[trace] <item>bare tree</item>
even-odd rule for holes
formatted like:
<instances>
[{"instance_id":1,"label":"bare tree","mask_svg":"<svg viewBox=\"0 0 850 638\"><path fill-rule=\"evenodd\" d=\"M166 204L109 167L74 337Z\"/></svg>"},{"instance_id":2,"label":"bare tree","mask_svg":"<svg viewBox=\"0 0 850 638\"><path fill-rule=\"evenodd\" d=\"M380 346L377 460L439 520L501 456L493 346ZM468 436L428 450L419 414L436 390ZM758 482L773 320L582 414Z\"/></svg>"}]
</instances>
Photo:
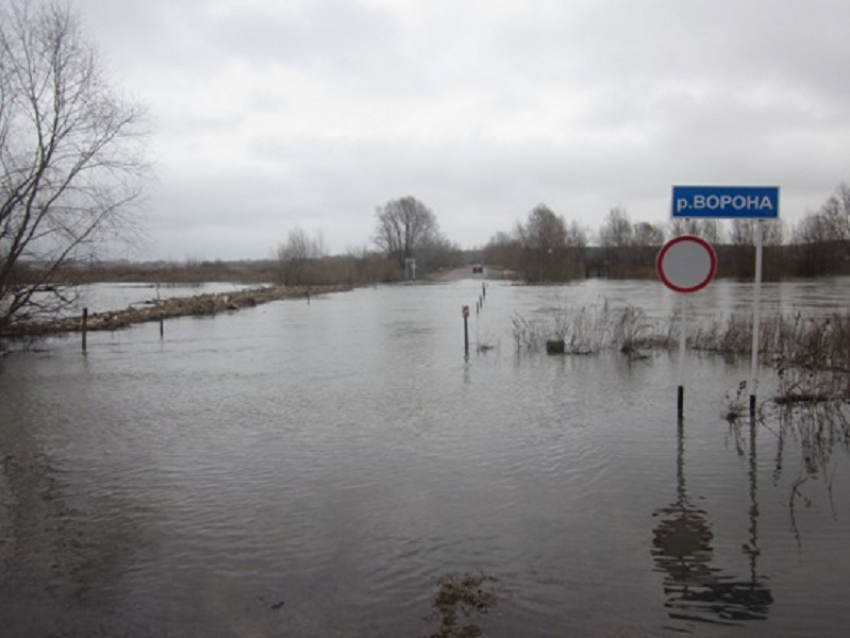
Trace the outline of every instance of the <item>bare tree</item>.
<instances>
[{"instance_id":1,"label":"bare tree","mask_svg":"<svg viewBox=\"0 0 850 638\"><path fill-rule=\"evenodd\" d=\"M287 242L278 246L277 255L281 273L281 278L284 284L297 286L311 283L309 273L310 265L323 258L326 254L325 244L323 234L319 231L311 238L300 226L296 226L288 234Z\"/></svg>"},{"instance_id":2,"label":"bare tree","mask_svg":"<svg viewBox=\"0 0 850 638\"><path fill-rule=\"evenodd\" d=\"M568 227L563 217L556 214L545 204L539 204L529 212L526 222L516 224L514 235L520 248L518 269L522 271L526 280L530 282L555 281L566 281L584 273L584 249L587 240L585 231L575 221Z\"/></svg>"},{"instance_id":3,"label":"bare tree","mask_svg":"<svg viewBox=\"0 0 850 638\"><path fill-rule=\"evenodd\" d=\"M633 253L628 249L633 245L634 229L626 209L620 207L616 207L611 209L599 231L599 243L602 250L603 268L607 275L616 277L623 276L629 263L632 259Z\"/></svg>"},{"instance_id":4,"label":"bare tree","mask_svg":"<svg viewBox=\"0 0 850 638\"><path fill-rule=\"evenodd\" d=\"M402 269L407 258L416 257L418 253L426 249L446 242L440 232L438 223L434 213L414 197L409 196L389 202L376 210L376 228L374 238L376 246L397 262Z\"/></svg>"},{"instance_id":5,"label":"bare tree","mask_svg":"<svg viewBox=\"0 0 850 638\"><path fill-rule=\"evenodd\" d=\"M664 242L664 231L661 226L647 222L637 222L633 228L633 245L640 247L661 247Z\"/></svg>"},{"instance_id":6,"label":"bare tree","mask_svg":"<svg viewBox=\"0 0 850 638\"><path fill-rule=\"evenodd\" d=\"M798 223L794 231L794 241L798 243L807 244L833 242L850 240L850 187L845 183L841 183L833 195L824 202L816 213L810 213Z\"/></svg>"},{"instance_id":7,"label":"bare tree","mask_svg":"<svg viewBox=\"0 0 850 638\"><path fill-rule=\"evenodd\" d=\"M107 242L121 238L130 227L131 215L149 171L143 157L148 130L142 108L120 99L104 76L92 46L85 39L77 18L66 5L38 4L17 0L0 9L0 332L15 323L54 314L70 301L66 290L56 284L58 270L76 260L91 260Z\"/></svg>"},{"instance_id":8,"label":"bare tree","mask_svg":"<svg viewBox=\"0 0 850 638\"><path fill-rule=\"evenodd\" d=\"M627 212L622 207L616 207L610 210L602 227L599 234L599 241L601 247L608 248L622 248L631 245L633 237L633 228Z\"/></svg>"},{"instance_id":9,"label":"bare tree","mask_svg":"<svg viewBox=\"0 0 850 638\"><path fill-rule=\"evenodd\" d=\"M523 246L546 253L563 248L566 244L566 226L563 218L558 216L545 204L539 204L529 214L526 224L517 226Z\"/></svg>"},{"instance_id":10,"label":"bare tree","mask_svg":"<svg viewBox=\"0 0 850 638\"><path fill-rule=\"evenodd\" d=\"M416 258L420 268L430 269L459 267L463 265L463 260L462 251L458 245L452 242L440 233L439 233L429 241L422 244L416 251Z\"/></svg>"},{"instance_id":11,"label":"bare tree","mask_svg":"<svg viewBox=\"0 0 850 638\"><path fill-rule=\"evenodd\" d=\"M839 272L848 260L848 242L850 242L850 187L843 182L817 212L807 214L794 228L792 241L797 247L799 264L803 275L819 275Z\"/></svg>"},{"instance_id":12,"label":"bare tree","mask_svg":"<svg viewBox=\"0 0 850 638\"><path fill-rule=\"evenodd\" d=\"M566 246L578 249L585 249L588 243L588 231L576 221L572 220L566 228L565 240Z\"/></svg>"},{"instance_id":13,"label":"bare tree","mask_svg":"<svg viewBox=\"0 0 850 638\"><path fill-rule=\"evenodd\" d=\"M699 237L714 245L717 245L723 242L724 228L722 222L714 219L679 218L671 219L670 226L670 235L674 237L676 236L689 235Z\"/></svg>"},{"instance_id":14,"label":"bare tree","mask_svg":"<svg viewBox=\"0 0 850 638\"><path fill-rule=\"evenodd\" d=\"M483 257L485 263L501 266L509 270L522 270L522 262L523 248L520 240L516 232L509 232L499 231L490 239L484 248Z\"/></svg>"},{"instance_id":15,"label":"bare tree","mask_svg":"<svg viewBox=\"0 0 850 638\"><path fill-rule=\"evenodd\" d=\"M729 240L732 245L739 246L754 246L756 243L756 231L758 224L756 220L750 219L732 219L729 231ZM763 223L763 232L762 241L764 246L778 246L783 244L783 227L781 221L777 220L765 220Z\"/></svg>"}]
</instances>

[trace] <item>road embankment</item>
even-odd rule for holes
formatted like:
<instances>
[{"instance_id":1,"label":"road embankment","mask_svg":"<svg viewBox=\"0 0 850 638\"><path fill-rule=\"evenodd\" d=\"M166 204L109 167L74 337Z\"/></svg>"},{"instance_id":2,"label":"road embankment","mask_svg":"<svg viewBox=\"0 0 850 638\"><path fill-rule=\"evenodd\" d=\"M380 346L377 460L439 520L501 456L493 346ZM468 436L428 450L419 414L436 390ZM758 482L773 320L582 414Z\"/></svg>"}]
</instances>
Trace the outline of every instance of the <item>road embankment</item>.
<instances>
[{"instance_id":1,"label":"road embankment","mask_svg":"<svg viewBox=\"0 0 850 638\"><path fill-rule=\"evenodd\" d=\"M188 316L208 316L242 309L280 300L302 298L333 292L342 292L350 290L350 286L293 287L283 286L265 286L224 293L207 293L189 297L171 298L142 305L135 305L119 310L87 314L85 322L82 315L60 318L54 320L22 323L11 326L0 337L9 339L37 337L82 331L84 326L87 331L120 330L135 324Z\"/></svg>"}]
</instances>

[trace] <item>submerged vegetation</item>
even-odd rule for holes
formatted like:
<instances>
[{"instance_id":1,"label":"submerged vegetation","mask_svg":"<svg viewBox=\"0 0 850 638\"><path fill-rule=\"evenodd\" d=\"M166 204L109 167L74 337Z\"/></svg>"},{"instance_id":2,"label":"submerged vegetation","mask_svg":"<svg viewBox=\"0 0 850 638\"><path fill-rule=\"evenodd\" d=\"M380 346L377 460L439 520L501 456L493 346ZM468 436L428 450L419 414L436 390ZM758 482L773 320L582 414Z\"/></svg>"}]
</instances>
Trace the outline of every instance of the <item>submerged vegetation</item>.
<instances>
[{"instance_id":1,"label":"submerged vegetation","mask_svg":"<svg viewBox=\"0 0 850 638\"><path fill-rule=\"evenodd\" d=\"M439 579L432 603L433 612L425 619L439 624L438 629L429 635L428 638L476 638L483 635L480 627L474 622L469 621L472 617L485 614L496 606L497 596L491 585L497 579L480 572L450 572Z\"/></svg>"},{"instance_id":2,"label":"submerged vegetation","mask_svg":"<svg viewBox=\"0 0 850 638\"><path fill-rule=\"evenodd\" d=\"M837 312L824 316L808 316L799 311L791 316L779 315L769 317L761 322L759 334L759 359L776 373L776 393L773 401L779 405L850 400L850 350L846 346L850 341L850 312ZM530 318L517 314L512 318L512 333L517 352L538 352L555 340L564 344L557 352L575 355L590 355L606 351L619 351L631 359L640 358L644 352L678 349L680 324L676 319L653 320L641 309L634 306L614 307L605 299L593 304L552 309L546 316ZM733 356L750 356L752 349L752 317L733 315L724 320L711 322L693 327L686 336L686 347L696 351ZM730 398L730 416L742 411L742 396L747 386L741 385L735 398Z\"/></svg>"},{"instance_id":3,"label":"submerged vegetation","mask_svg":"<svg viewBox=\"0 0 850 638\"><path fill-rule=\"evenodd\" d=\"M604 298L598 303L569 307L565 306L553 309L546 317L530 319L516 313L512 319L514 342L518 351L540 351L548 341L563 341L564 347L560 352L577 355L591 355L606 350L615 349L625 354L633 354L641 350L653 348L666 348L671 346L671 323L663 331L651 321L643 310L634 306L615 308Z\"/></svg>"},{"instance_id":4,"label":"submerged vegetation","mask_svg":"<svg viewBox=\"0 0 850 638\"><path fill-rule=\"evenodd\" d=\"M745 455L743 424L750 423L750 438L755 436L756 426L766 428L780 443L775 463L774 482L783 474L783 443L790 438L801 446L803 463L791 485L788 500L791 527L799 545L800 537L796 519L796 508L801 503L807 506L812 501L805 491L816 485L824 485L834 513L832 487L835 470L834 453L838 451L850 452L850 328L850 312L837 312L824 316L808 316L798 311L791 316L777 315L762 320L759 333L759 360L774 374L771 397L757 404L751 414L749 381L741 381L727 393L719 416L727 421L738 453ZM563 340L563 354L595 354L604 351L620 352L632 361L642 352L679 348L679 321L651 321L641 309L630 306L615 309L606 300L594 305L573 309L560 309L543 318L530 319L517 315L513 319L513 335L518 352L540 351L553 339ZM752 317L732 315L723 321L709 322L691 329L686 336L686 348L701 352L719 354L725 357L750 357L752 353Z\"/></svg>"},{"instance_id":5,"label":"submerged vegetation","mask_svg":"<svg viewBox=\"0 0 850 638\"><path fill-rule=\"evenodd\" d=\"M634 306L613 308L606 299L599 303L584 305L575 308L563 307L555 309L546 317L541 319L529 319L517 313L512 319L514 341L518 351L540 351L547 342L555 341L563 342L564 347L557 350L562 353L578 355L589 355L610 349L617 349L627 355L634 355L644 349L670 346L670 331L663 333L658 332L643 310Z\"/></svg>"}]
</instances>

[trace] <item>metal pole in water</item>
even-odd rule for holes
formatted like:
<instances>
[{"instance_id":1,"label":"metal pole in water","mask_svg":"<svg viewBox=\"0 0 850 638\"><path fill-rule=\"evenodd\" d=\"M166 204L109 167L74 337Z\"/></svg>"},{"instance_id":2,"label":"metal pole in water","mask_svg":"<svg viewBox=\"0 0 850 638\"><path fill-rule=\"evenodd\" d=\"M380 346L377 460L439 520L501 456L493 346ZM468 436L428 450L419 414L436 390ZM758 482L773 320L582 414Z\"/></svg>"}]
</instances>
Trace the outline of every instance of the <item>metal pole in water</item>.
<instances>
[{"instance_id":1,"label":"metal pole in water","mask_svg":"<svg viewBox=\"0 0 850 638\"><path fill-rule=\"evenodd\" d=\"M85 353L87 349L87 326L88 312L88 308L83 308L82 321L81 325L82 343L82 351Z\"/></svg>"},{"instance_id":2,"label":"metal pole in water","mask_svg":"<svg viewBox=\"0 0 850 638\"><path fill-rule=\"evenodd\" d=\"M763 227L763 220L758 218L756 228L756 248L755 281L753 303L753 321L751 365L750 404L750 416L754 418L756 410L756 399L758 378L760 335L760 304L762 273Z\"/></svg>"},{"instance_id":3,"label":"metal pole in water","mask_svg":"<svg viewBox=\"0 0 850 638\"><path fill-rule=\"evenodd\" d=\"M684 414L683 412L684 408L684 387L681 385L678 386L677 401L677 415L680 425L682 421Z\"/></svg>"},{"instance_id":4,"label":"metal pole in water","mask_svg":"<svg viewBox=\"0 0 850 638\"><path fill-rule=\"evenodd\" d=\"M680 421L683 417L684 412L684 388L685 368L684 364L686 343L687 305L683 295L679 295L680 311L680 324L679 347L679 383L677 395L677 414Z\"/></svg>"}]
</instances>

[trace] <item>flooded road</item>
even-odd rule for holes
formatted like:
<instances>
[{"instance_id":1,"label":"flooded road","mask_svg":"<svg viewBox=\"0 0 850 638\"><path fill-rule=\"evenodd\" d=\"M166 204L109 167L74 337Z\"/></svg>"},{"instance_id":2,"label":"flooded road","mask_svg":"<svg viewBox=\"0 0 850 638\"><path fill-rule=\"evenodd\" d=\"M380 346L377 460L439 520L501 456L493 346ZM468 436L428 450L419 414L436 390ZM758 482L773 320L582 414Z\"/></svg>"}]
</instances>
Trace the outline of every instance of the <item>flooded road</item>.
<instances>
[{"instance_id":1,"label":"flooded road","mask_svg":"<svg viewBox=\"0 0 850 638\"><path fill-rule=\"evenodd\" d=\"M846 429L827 430L769 415L755 429L723 420L727 398L749 374L749 362L688 352L684 423L676 420L677 355L661 351L634 362L617 352L563 358L515 351L510 319L549 315L560 308L591 303L640 306L659 321L674 314L677 300L657 282L588 282L564 287L526 288L491 281L480 315L475 312L482 282L467 280L439 284L363 289L301 301L278 302L229 315L169 321L162 341L156 325L141 325L123 332L90 334L85 357L74 338L49 340L37 351L0 358L0 615L9 636L428 636L437 629L429 617L435 585L448 572L480 572L492 577L498 604L475 620L485 636L842 635L850 623L850 508ZM844 310L850 279L765 285L765 312ZM748 285L719 281L690 299L696 321L748 311ZM470 305L471 357L463 359L462 305Z\"/></svg>"}]
</instances>

